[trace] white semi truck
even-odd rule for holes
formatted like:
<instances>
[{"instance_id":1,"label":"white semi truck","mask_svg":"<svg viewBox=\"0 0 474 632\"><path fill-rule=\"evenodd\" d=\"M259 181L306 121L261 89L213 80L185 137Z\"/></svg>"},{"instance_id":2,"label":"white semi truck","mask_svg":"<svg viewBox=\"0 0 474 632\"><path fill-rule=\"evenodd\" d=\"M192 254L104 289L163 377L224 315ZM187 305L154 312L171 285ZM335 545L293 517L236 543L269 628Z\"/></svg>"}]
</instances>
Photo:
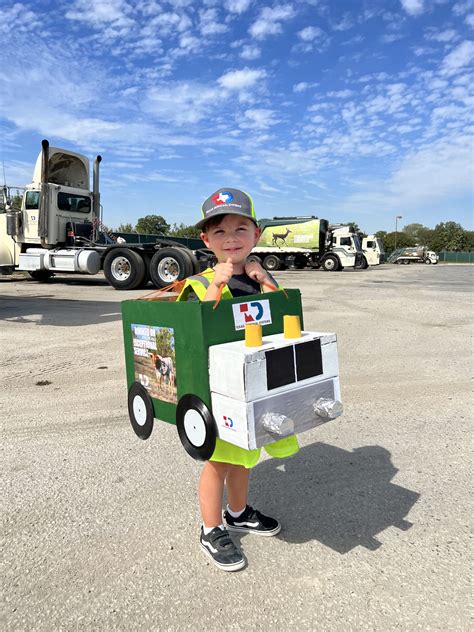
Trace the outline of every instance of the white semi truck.
<instances>
[{"instance_id":1,"label":"white semi truck","mask_svg":"<svg viewBox=\"0 0 474 632\"><path fill-rule=\"evenodd\" d=\"M308 267L319 268L328 271L334 271L341 270L345 267L359 267L363 260L363 255L358 237L351 226L339 224L330 226L328 220L318 218L314 216L297 216L295 217L275 217L271 220L264 220L259 223L263 233L253 251L251 257L261 262L267 270L274 271L287 267L300 269Z\"/></svg>"},{"instance_id":2,"label":"white semi truck","mask_svg":"<svg viewBox=\"0 0 474 632\"><path fill-rule=\"evenodd\" d=\"M26 271L36 280L46 280L56 273L96 274L102 269L107 280L114 288L125 290L142 286L150 280L159 288L198 272L205 264L209 254L203 250L192 251L179 243L163 237L152 243L120 243L103 228L99 188L99 168L101 156L95 158L93 170L93 187L90 191L90 165L86 156L60 148L50 147L47 140L42 140L42 148L35 165L32 182L25 187L20 208L12 208L8 187L3 188L3 206L0 211L0 274L10 274L16 270Z\"/></svg>"}]
</instances>

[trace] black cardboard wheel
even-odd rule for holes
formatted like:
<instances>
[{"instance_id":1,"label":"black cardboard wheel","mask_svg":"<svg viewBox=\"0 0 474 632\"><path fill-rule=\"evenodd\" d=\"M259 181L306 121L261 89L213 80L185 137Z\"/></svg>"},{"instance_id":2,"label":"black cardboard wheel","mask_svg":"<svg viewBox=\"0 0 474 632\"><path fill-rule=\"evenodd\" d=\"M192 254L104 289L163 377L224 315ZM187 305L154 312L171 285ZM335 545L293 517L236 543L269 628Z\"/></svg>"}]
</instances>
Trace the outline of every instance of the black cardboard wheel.
<instances>
[{"instance_id":1,"label":"black cardboard wheel","mask_svg":"<svg viewBox=\"0 0 474 632\"><path fill-rule=\"evenodd\" d=\"M138 437L144 440L148 439L152 433L154 421L154 411L152 401L147 391L143 385L138 382L134 382L129 389L128 398L128 408L130 420L133 430Z\"/></svg>"},{"instance_id":2,"label":"black cardboard wheel","mask_svg":"<svg viewBox=\"0 0 474 632\"><path fill-rule=\"evenodd\" d=\"M185 394L178 402L176 414L176 423L178 432L182 445L191 457L195 459L204 461L209 460L215 449L217 433L216 423L211 412L203 401L197 396L190 394Z\"/></svg>"}]
</instances>

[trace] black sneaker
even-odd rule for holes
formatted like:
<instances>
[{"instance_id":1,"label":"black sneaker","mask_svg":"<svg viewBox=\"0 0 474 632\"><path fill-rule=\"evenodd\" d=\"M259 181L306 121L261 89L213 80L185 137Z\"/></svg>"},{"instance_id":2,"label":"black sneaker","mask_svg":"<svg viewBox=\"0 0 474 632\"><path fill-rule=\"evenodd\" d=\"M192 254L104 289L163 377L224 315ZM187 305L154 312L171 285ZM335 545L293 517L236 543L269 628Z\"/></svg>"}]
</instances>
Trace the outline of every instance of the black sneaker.
<instances>
[{"instance_id":1,"label":"black sneaker","mask_svg":"<svg viewBox=\"0 0 474 632\"><path fill-rule=\"evenodd\" d=\"M203 550L212 560L216 566L225 571L236 571L242 568L245 564L245 559L232 540L227 530L216 527L206 536L202 527L201 529L200 543Z\"/></svg>"},{"instance_id":2,"label":"black sneaker","mask_svg":"<svg viewBox=\"0 0 474 632\"><path fill-rule=\"evenodd\" d=\"M276 519L265 516L247 504L246 508L239 517L233 518L228 511L224 511L224 519L229 531L251 533L262 536L273 536L279 533L281 529L281 525Z\"/></svg>"}]
</instances>

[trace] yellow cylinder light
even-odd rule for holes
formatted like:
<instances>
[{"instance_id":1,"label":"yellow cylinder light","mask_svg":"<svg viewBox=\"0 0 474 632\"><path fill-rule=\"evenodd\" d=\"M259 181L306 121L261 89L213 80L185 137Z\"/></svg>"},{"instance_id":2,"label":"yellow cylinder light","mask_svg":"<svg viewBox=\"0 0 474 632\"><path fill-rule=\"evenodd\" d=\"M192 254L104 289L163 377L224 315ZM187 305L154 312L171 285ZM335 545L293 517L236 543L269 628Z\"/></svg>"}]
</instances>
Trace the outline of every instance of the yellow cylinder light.
<instances>
[{"instance_id":1,"label":"yellow cylinder light","mask_svg":"<svg viewBox=\"0 0 474 632\"><path fill-rule=\"evenodd\" d=\"M245 324L245 346L250 347L257 347L262 346L262 326L259 324Z\"/></svg>"},{"instance_id":2,"label":"yellow cylinder light","mask_svg":"<svg viewBox=\"0 0 474 632\"><path fill-rule=\"evenodd\" d=\"M298 315L284 315L284 338L288 339L292 339L301 338L301 327L300 320Z\"/></svg>"}]
</instances>

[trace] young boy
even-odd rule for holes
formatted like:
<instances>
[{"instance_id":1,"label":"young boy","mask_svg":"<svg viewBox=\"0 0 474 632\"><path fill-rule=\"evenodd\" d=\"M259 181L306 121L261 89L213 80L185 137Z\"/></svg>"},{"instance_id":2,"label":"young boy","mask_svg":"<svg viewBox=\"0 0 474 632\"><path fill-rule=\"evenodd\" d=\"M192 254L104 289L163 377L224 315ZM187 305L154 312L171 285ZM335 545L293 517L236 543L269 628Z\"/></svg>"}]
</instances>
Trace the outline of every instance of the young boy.
<instances>
[{"instance_id":1,"label":"young boy","mask_svg":"<svg viewBox=\"0 0 474 632\"><path fill-rule=\"evenodd\" d=\"M201 237L207 247L213 251L218 262L214 267L188 280L177 300L187 300L190 290L194 291L199 300L216 300L222 292L222 299L276 290L276 281L256 262L247 262L247 258L260 237L261 231L257 224L252 199L244 192L231 188L223 188L215 192L202 205L203 219L195 225L202 230ZM217 439L216 448L210 460L204 465L199 484L199 498L203 524L200 537L201 547L220 569L234 572L245 565L245 560L229 535L229 531L252 533L263 536L273 536L280 532L281 526L277 520L266 516L255 510L247 504L248 488L250 469L258 462L260 450L246 450ZM273 456L286 457L296 453L299 448L295 435L266 446L266 451ZM228 504L222 519L222 505L225 485L227 492Z\"/></svg>"}]
</instances>

